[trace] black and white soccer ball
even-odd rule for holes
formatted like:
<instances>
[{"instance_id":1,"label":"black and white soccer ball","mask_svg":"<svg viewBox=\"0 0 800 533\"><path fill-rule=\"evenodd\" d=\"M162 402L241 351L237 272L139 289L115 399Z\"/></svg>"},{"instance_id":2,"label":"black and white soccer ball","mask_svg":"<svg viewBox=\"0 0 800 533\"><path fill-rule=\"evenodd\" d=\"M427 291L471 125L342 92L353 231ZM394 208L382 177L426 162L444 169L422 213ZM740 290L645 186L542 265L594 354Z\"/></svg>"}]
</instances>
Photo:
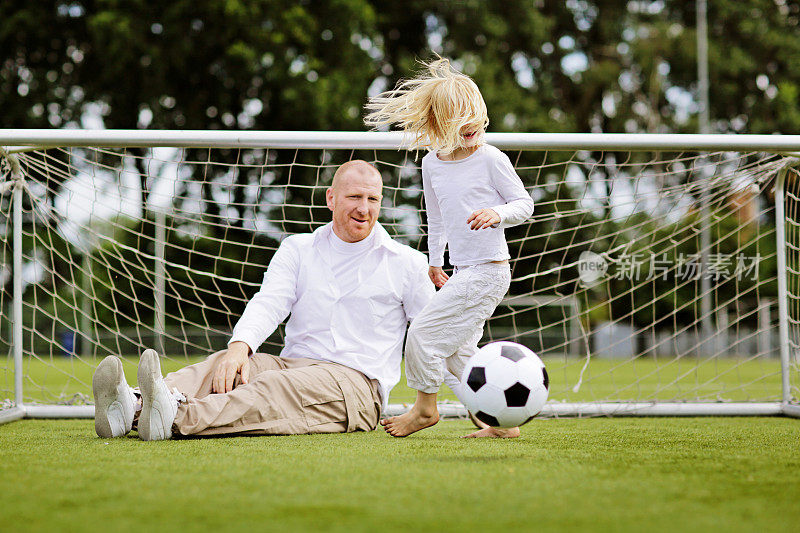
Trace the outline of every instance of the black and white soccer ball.
<instances>
[{"instance_id":1,"label":"black and white soccer ball","mask_svg":"<svg viewBox=\"0 0 800 533\"><path fill-rule=\"evenodd\" d=\"M479 420L493 427L509 428L525 424L537 415L542 409L547 399L549 391L549 378L543 362L534 352L523 345L511 342L501 341L487 344L468 360L461 377L463 401L466 407Z\"/></svg>"}]
</instances>

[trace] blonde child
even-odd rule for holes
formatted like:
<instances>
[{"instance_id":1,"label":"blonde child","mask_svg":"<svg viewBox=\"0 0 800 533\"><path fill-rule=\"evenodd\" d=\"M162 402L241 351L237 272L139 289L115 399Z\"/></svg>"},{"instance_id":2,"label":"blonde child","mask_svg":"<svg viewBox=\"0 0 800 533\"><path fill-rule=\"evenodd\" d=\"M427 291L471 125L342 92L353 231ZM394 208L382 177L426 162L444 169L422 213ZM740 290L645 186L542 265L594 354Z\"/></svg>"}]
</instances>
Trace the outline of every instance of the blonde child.
<instances>
[{"instance_id":1,"label":"blonde child","mask_svg":"<svg viewBox=\"0 0 800 533\"><path fill-rule=\"evenodd\" d=\"M388 433L399 438L435 424L439 419L436 397L444 377L444 367L458 379L467 360L477 349L485 323L507 292L510 281L509 254L503 228L523 223L533 213L533 201L524 188L508 157L498 149L484 143L484 133L489 121L486 106L478 87L469 77L454 70L447 59L439 58L424 65L425 71L418 77L400 82L397 88L368 99L365 123L373 128L393 123L414 136L413 147L430 151L422 160L422 174L428 225L429 277L440 290L410 325L406 343L405 356L408 385L417 390L417 401L408 413L380 421ZM487 427L468 436L514 437L519 435L519 429L503 430ZM445 245L455 273L450 278L443 270Z\"/></svg>"}]
</instances>

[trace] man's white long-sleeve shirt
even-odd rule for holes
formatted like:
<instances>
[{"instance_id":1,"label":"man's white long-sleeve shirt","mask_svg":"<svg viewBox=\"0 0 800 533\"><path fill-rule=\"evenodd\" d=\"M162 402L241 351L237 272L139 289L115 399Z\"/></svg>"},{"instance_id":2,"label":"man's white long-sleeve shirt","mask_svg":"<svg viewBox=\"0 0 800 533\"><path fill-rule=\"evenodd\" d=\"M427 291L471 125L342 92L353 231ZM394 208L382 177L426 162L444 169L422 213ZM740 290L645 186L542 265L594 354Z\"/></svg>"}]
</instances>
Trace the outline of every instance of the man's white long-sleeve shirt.
<instances>
[{"instance_id":1,"label":"man's white long-sleeve shirt","mask_svg":"<svg viewBox=\"0 0 800 533\"><path fill-rule=\"evenodd\" d=\"M285 344L280 357L302 357L334 362L350 367L379 382L383 408L387 406L389 393L399 380L403 341L408 323L421 311L436 291L427 274L427 262L423 254L405 245L393 241L383 227L376 223L369 237L357 243L346 243L337 238L330 223L309 234L292 235L283 241L270 262L260 289L247 305L244 312L234 328L229 344L236 341L245 342L254 352L290 313L285 329Z\"/></svg>"},{"instance_id":2,"label":"man's white long-sleeve shirt","mask_svg":"<svg viewBox=\"0 0 800 533\"><path fill-rule=\"evenodd\" d=\"M431 266L443 266L445 245L449 247L450 263L455 266L473 265L511 258L509 252L503 229L520 224L529 218L533 212L534 202L527 192L509 159L503 152L493 146L484 144L468 157L454 161L444 161L438 158L435 152L428 153L422 160L422 173L428 229L429 262ZM474 211L490 207L500 216L500 224L480 230L472 230L467 220Z\"/></svg>"}]
</instances>

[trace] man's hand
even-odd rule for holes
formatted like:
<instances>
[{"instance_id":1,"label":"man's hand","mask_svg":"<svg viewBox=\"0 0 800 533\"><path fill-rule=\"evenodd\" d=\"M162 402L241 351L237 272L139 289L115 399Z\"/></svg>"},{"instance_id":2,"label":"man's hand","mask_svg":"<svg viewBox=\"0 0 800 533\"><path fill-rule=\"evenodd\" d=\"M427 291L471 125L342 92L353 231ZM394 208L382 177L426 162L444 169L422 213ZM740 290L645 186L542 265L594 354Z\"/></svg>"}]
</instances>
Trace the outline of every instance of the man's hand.
<instances>
[{"instance_id":1,"label":"man's hand","mask_svg":"<svg viewBox=\"0 0 800 533\"><path fill-rule=\"evenodd\" d=\"M470 216L466 222L469 223L472 230L477 230L490 227L501 222L500 216L491 208L475 210Z\"/></svg>"},{"instance_id":2,"label":"man's hand","mask_svg":"<svg viewBox=\"0 0 800 533\"><path fill-rule=\"evenodd\" d=\"M250 348L246 343L238 341L230 344L228 348L227 353L223 355L213 377L212 384L212 392L217 393L223 393L230 392L234 387L234 383L237 373L241 374L241 379L242 383L249 383L249 358Z\"/></svg>"},{"instance_id":3,"label":"man's hand","mask_svg":"<svg viewBox=\"0 0 800 533\"><path fill-rule=\"evenodd\" d=\"M449 277L444 271L441 267L437 267L429 266L429 276L432 281L437 288L441 288L449 278Z\"/></svg>"}]
</instances>

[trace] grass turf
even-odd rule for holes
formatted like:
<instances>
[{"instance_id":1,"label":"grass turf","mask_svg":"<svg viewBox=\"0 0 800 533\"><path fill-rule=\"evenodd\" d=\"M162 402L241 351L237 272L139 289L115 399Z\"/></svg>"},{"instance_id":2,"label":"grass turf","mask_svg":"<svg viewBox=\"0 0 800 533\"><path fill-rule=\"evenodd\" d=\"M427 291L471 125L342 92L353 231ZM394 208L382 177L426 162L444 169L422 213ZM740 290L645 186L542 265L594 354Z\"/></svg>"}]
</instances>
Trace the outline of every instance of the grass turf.
<instances>
[{"instance_id":1,"label":"grass turf","mask_svg":"<svg viewBox=\"0 0 800 533\"><path fill-rule=\"evenodd\" d=\"M522 437L515 440L460 440L472 428L466 421L446 421L405 439L393 439L381 432L283 437L246 437L142 443L135 438L97 439L90 420L20 421L0 426L0 531L146 531L150 529L180 531L246 530L319 531L670 531L795 531L800 520L800 453L800 421L779 418L629 419L536 420L524 427Z\"/></svg>"}]
</instances>

